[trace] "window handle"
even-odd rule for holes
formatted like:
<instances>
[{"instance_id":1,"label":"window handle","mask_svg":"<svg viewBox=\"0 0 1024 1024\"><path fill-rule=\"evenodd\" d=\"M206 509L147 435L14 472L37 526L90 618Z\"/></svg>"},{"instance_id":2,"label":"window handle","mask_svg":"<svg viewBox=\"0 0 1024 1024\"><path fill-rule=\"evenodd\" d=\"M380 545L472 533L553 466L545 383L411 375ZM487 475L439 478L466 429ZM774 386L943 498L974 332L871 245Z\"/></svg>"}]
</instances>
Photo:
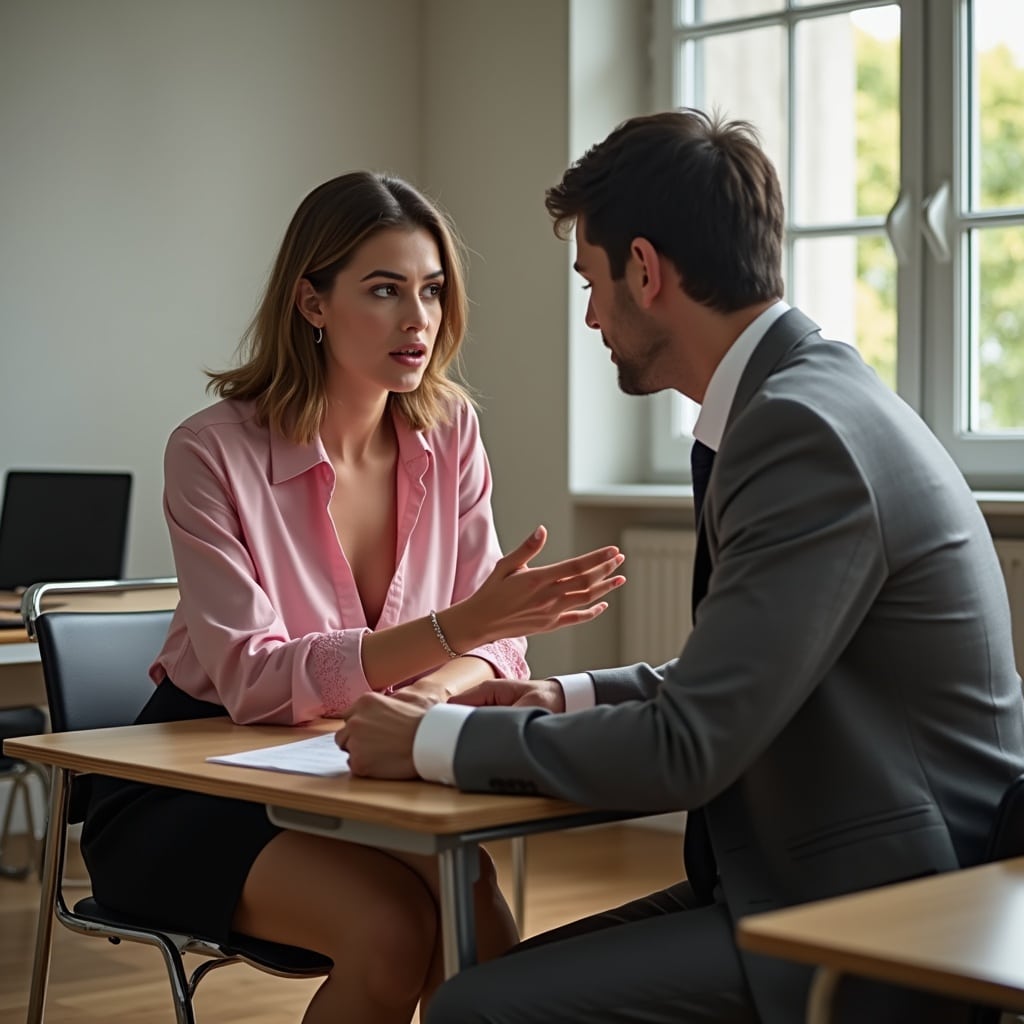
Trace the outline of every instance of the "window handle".
<instances>
[{"instance_id":1,"label":"window handle","mask_svg":"<svg viewBox=\"0 0 1024 1024\"><path fill-rule=\"evenodd\" d=\"M951 252L949 242L949 221L950 187L948 181L942 183L923 203L923 216L922 229L932 254L936 261L943 263L951 261Z\"/></svg>"},{"instance_id":2,"label":"window handle","mask_svg":"<svg viewBox=\"0 0 1024 1024\"><path fill-rule=\"evenodd\" d=\"M911 254L915 229L912 203L908 193L901 191L886 218L885 229L898 264L905 264L909 259Z\"/></svg>"}]
</instances>

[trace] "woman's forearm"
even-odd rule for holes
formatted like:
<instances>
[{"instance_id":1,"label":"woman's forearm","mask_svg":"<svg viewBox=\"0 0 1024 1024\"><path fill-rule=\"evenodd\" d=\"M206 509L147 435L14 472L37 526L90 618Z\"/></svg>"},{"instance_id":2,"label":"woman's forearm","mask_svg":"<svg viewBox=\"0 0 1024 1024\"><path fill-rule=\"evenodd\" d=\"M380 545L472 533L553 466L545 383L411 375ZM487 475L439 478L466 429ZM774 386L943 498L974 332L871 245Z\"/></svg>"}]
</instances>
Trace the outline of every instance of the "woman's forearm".
<instances>
[{"instance_id":1,"label":"woman's forearm","mask_svg":"<svg viewBox=\"0 0 1024 1024\"><path fill-rule=\"evenodd\" d=\"M434 677L441 671L445 678L461 678L462 674L469 671L464 663L474 663L487 669L487 674L479 676L480 668L475 669L477 674L470 685L495 675L492 668L483 658L451 657L442 644L429 617L423 617L392 627L365 635L362 642L362 661L364 674L372 690L381 690L415 676L428 672ZM442 630L442 635L446 635L441 624L450 612L439 612L437 621ZM455 650L449 640L449 649ZM466 652L457 650L460 655Z\"/></svg>"},{"instance_id":2,"label":"woman's forearm","mask_svg":"<svg viewBox=\"0 0 1024 1024\"><path fill-rule=\"evenodd\" d=\"M451 697L480 683L495 678L498 674L493 666L483 658L472 656L467 656L454 659L432 671L409 686L401 689L399 693L410 691L422 694L434 699L438 702L445 702Z\"/></svg>"}]
</instances>

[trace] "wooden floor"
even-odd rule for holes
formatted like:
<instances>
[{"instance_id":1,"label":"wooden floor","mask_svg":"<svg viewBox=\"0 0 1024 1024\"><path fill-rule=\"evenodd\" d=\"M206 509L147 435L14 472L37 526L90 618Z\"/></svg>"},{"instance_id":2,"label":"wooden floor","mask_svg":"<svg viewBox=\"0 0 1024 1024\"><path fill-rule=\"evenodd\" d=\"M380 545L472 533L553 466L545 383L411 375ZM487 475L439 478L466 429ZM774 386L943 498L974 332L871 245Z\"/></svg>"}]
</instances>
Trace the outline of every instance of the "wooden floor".
<instances>
[{"instance_id":1,"label":"wooden floor","mask_svg":"<svg viewBox=\"0 0 1024 1024\"><path fill-rule=\"evenodd\" d=\"M530 837L527 842L526 935L531 935L678 881L681 869L681 836L639 827L617 826ZM104 940L74 934L56 926L46 1019L48 1024L174 1024L165 973L157 950L125 942L116 947ZM199 987L195 1005L200 1024L295 1024L317 983L278 979L244 967L229 967L213 972ZM0 1024L24 1024L38 900L37 880L19 881L0 879ZM490 847L504 885L510 877L510 856L507 842ZM15 861L19 852L14 846L6 853ZM81 873L72 861L70 872ZM86 890L72 890L76 898Z\"/></svg>"}]
</instances>

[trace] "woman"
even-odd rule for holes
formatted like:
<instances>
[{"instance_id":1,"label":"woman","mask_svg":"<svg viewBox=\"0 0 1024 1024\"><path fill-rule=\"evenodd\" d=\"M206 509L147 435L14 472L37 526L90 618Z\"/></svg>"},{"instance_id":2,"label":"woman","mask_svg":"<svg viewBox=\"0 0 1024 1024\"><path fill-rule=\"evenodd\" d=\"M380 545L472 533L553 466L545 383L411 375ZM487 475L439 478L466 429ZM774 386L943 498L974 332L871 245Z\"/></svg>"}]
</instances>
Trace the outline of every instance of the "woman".
<instances>
[{"instance_id":1,"label":"woman","mask_svg":"<svg viewBox=\"0 0 1024 1024\"><path fill-rule=\"evenodd\" d=\"M165 506L179 581L180 603L151 675L158 686L138 721L165 721L228 714L238 723L292 723L342 713L360 693L373 689L429 705L490 677L527 677L524 636L595 618L607 605L599 599L621 583L619 551L609 547L547 567L527 568L546 540L542 527L509 555L501 558L490 509L491 480L476 417L464 391L448 375L463 338L466 310L460 254L445 220L424 197L400 180L358 171L327 182L305 197L287 230L237 369L209 374L220 402L186 420L169 438L165 460ZM442 977L433 859L385 852L275 828L260 806L106 779L95 782L82 844L97 898L114 907L222 939L232 930L322 951L335 965L305 1013L304 1022L405 1022ZM517 936L488 859L484 858L476 899L481 958L508 949Z\"/></svg>"}]
</instances>

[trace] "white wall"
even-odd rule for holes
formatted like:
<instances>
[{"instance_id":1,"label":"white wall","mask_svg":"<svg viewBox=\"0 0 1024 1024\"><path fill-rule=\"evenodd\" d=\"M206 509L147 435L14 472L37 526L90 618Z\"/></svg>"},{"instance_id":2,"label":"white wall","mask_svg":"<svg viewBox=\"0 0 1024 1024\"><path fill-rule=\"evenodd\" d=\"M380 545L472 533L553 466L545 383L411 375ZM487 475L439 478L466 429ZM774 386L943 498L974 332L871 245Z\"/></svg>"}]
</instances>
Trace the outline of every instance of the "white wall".
<instances>
[{"instance_id":1,"label":"white wall","mask_svg":"<svg viewBox=\"0 0 1024 1024\"><path fill-rule=\"evenodd\" d=\"M568 163L623 119L647 108L647 4L641 0L517 0L515 4L466 0L425 0L423 44L426 97L422 156L423 184L449 208L472 252L469 287L473 305L465 368L483 403L482 426L496 480L495 509L499 533L509 547L543 521L551 533L540 562L565 557L589 546L617 542L618 532L581 533L576 526L568 479L604 482L604 471L626 476L647 421L642 402L624 400L598 336L584 327L582 293L569 270L575 248L555 238L543 203L545 190L559 181ZM586 667L595 638L615 632L603 619L594 626L531 639L530 662L535 675ZM570 444L570 416L576 440Z\"/></svg>"},{"instance_id":2,"label":"white wall","mask_svg":"<svg viewBox=\"0 0 1024 1024\"><path fill-rule=\"evenodd\" d=\"M419 183L449 207L473 252L469 283L473 305L466 368L482 399L484 432L494 466L498 530L508 547L542 520L552 533L544 561L579 550L569 492L569 415L580 425L595 408L603 414L572 453L575 474L595 483L603 465L625 474L643 424L639 403L621 399L596 336L582 328L579 298L568 271L573 249L553 236L542 198L573 156L645 103L646 0L242 0L3 0L0 19L0 471L15 467L128 468L136 477L128 566L130 575L161 574L173 570L160 504L162 448L172 426L208 401L202 369L229 363L288 218L307 190L336 173L359 166L393 169ZM573 667L572 633L535 639L532 660L537 672ZM600 532L594 544L617 539Z\"/></svg>"},{"instance_id":3,"label":"white wall","mask_svg":"<svg viewBox=\"0 0 1024 1024\"><path fill-rule=\"evenodd\" d=\"M558 181L568 161L645 103L647 0L82 0L0 0L0 473L10 468L127 468L136 475L127 573L141 577L173 571L160 504L163 443L175 423L208 401L202 369L229 363L288 219L305 192L328 177L359 166L392 170L422 185L450 209L470 247L471 340L466 349L466 373L482 399L482 423L496 478L495 514L506 547L544 521L552 535L543 562L617 539L617 528L574 512L569 492L569 416L584 425L591 409L603 417L590 435L623 473L640 424L637 404L623 402L595 335L579 327L582 310L568 270L573 247L555 239L542 201L545 188ZM530 662L538 674L597 664L615 630L612 616L587 629L534 639ZM594 483L602 464L585 445L572 451L577 473Z\"/></svg>"},{"instance_id":4,"label":"white wall","mask_svg":"<svg viewBox=\"0 0 1024 1024\"><path fill-rule=\"evenodd\" d=\"M0 20L0 472L12 467L127 468L136 473L128 569L130 576L166 573L173 569L160 505L162 448L172 426L208 401L202 368L226 366L253 307L288 219L307 190L337 173L365 166L419 177L420 60L418 0L3 0Z\"/></svg>"},{"instance_id":5,"label":"white wall","mask_svg":"<svg viewBox=\"0 0 1024 1024\"><path fill-rule=\"evenodd\" d=\"M566 247L555 239L543 203L544 189L558 180L568 161L568 0L517 0L516 4L458 0L425 0L423 44L425 103L422 159L423 185L449 209L472 253L469 277L471 339L465 350L465 371L481 402L481 422L495 480L495 512L499 533L506 548L513 546L543 521L551 538L538 563L569 555L572 544L568 491L568 384ZM569 637L557 634L531 640L530 663L535 673L566 668Z\"/></svg>"},{"instance_id":6,"label":"white wall","mask_svg":"<svg viewBox=\"0 0 1024 1024\"><path fill-rule=\"evenodd\" d=\"M626 118L650 110L650 63L647 57L649 29L646 5L615 0L574 0L571 6L570 57L570 148L575 160ZM648 477L649 465L637 453L646 452L650 412L649 399L623 395L617 386L617 374L598 333L585 326L586 294L575 277L570 288L570 347L571 465L570 478L573 489L584 489L609 483L640 482ZM566 246L568 264L574 257L574 246Z\"/></svg>"}]
</instances>

